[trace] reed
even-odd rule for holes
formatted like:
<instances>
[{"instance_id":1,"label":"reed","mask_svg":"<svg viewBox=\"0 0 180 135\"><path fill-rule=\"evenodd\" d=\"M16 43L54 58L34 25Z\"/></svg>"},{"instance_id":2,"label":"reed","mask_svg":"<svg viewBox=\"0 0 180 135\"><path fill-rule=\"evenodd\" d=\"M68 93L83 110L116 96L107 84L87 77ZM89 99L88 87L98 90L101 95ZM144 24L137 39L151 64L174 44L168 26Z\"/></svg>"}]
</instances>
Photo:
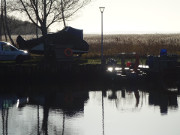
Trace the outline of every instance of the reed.
<instances>
[{"instance_id":1,"label":"reed","mask_svg":"<svg viewBox=\"0 0 180 135\"><path fill-rule=\"evenodd\" d=\"M163 48L163 49L167 49L169 55L170 54L180 54L180 34L121 34L118 35L104 35L103 49L104 51L104 57L114 57L119 53L125 52L126 53L130 53L135 52L139 54L140 56L153 55L159 55L160 50ZM100 35L85 35L84 38L84 40L86 40L90 46L89 51L89 53L84 55L85 58L99 58L101 54L100 55L101 49L101 39Z\"/></svg>"}]
</instances>

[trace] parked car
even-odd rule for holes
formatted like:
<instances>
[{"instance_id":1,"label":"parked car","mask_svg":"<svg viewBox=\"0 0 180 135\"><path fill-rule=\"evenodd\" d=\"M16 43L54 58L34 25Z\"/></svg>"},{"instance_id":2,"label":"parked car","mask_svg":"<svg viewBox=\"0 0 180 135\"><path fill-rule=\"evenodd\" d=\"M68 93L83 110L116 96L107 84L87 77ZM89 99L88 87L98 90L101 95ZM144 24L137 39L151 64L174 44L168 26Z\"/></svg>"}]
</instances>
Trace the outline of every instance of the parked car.
<instances>
[{"instance_id":1,"label":"parked car","mask_svg":"<svg viewBox=\"0 0 180 135\"><path fill-rule=\"evenodd\" d=\"M0 61L16 61L17 63L21 63L25 60L29 59L30 58L30 54L25 50L20 50L18 49L14 46L7 42L0 41Z\"/></svg>"}]
</instances>

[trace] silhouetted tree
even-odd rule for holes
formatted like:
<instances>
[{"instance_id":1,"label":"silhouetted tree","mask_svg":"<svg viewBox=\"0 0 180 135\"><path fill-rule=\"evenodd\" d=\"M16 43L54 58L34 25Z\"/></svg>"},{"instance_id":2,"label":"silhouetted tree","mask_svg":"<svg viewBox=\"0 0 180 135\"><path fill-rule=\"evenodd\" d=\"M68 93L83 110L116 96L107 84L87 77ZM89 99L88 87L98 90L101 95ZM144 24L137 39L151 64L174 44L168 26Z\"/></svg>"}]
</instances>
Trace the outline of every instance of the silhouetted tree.
<instances>
[{"instance_id":1,"label":"silhouetted tree","mask_svg":"<svg viewBox=\"0 0 180 135\"><path fill-rule=\"evenodd\" d=\"M21 13L25 13L25 15L27 15L30 21L37 27L41 30L42 34L42 35L46 35L48 31L48 28L54 23L63 21L65 26L65 20L66 20L71 17L80 9L89 3L92 0L40 0L42 1L34 0L11 0L11 5L12 3L11 10L16 11L20 11Z\"/></svg>"},{"instance_id":2,"label":"silhouetted tree","mask_svg":"<svg viewBox=\"0 0 180 135\"><path fill-rule=\"evenodd\" d=\"M5 40L7 41L6 31L7 33L9 38L12 44L14 45L14 41L12 40L11 35L9 28L9 25L7 19L7 1L5 0L1 0L1 14L0 19L1 17L0 29L1 33L0 31L1 38L2 40L2 28L5 36Z\"/></svg>"},{"instance_id":3,"label":"silhouetted tree","mask_svg":"<svg viewBox=\"0 0 180 135\"><path fill-rule=\"evenodd\" d=\"M7 41L6 31L5 27L4 16L4 0L1 0L1 10L0 23L0 29L1 35L0 33L1 39L2 41L2 36L4 32L5 40Z\"/></svg>"},{"instance_id":4,"label":"silhouetted tree","mask_svg":"<svg viewBox=\"0 0 180 135\"><path fill-rule=\"evenodd\" d=\"M61 8L62 16L64 27L66 27L66 23L64 13L64 0L61 0Z\"/></svg>"},{"instance_id":5,"label":"silhouetted tree","mask_svg":"<svg viewBox=\"0 0 180 135\"><path fill-rule=\"evenodd\" d=\"M0 5L1 10L0 11L1 11L0 20L0 42L2 39L2 16L3 16L2 12L3 14L2 9L2 0L0 2L1 2Z\"/></svg>"},{"instance_id":6,"label":"silhouetted tree","mask_svg":"<svg viewBox=\"0 0 180 135\"><path fill-rule=\"evenodd\" d=\"M12 44L15 45L13 40L11 36L11 33L10 32L8 23L7 18L7 5L6 0L4 0L4 18L6 30L8 34L8 36Z\"/></svg>"}]
</instances>

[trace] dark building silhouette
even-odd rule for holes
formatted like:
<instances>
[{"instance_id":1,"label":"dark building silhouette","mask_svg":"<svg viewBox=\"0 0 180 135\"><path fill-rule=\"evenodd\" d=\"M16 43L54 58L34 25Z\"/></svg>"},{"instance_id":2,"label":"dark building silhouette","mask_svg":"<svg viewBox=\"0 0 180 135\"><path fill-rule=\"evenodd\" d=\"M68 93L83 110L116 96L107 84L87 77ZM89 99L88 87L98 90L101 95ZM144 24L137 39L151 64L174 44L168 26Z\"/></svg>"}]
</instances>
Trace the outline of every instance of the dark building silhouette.
<instances>
[{"instance_id":1,"label":"dark building silhouette","mask_svg":"<svg viewBox=\"0 0 180 135\"><path fill-rule=\"evenodd\" d=\"M73 51L73 53L77 53L77 54L81 53L85 53L89 50L89 46L87 42L84 40L83 39L83 31L81 30L70 27L65 27L64 29L58 32L50 34L48 34L39 38L29 40L25 40L19 35L16 40L17 44L18 44L20 49L25 49L33 52L43 52L44 50L44 44L47 44L49 49L51 47L58 48L71 48ZM37 48L34 48L35 47Z\"/></svg>"}]
</instances>

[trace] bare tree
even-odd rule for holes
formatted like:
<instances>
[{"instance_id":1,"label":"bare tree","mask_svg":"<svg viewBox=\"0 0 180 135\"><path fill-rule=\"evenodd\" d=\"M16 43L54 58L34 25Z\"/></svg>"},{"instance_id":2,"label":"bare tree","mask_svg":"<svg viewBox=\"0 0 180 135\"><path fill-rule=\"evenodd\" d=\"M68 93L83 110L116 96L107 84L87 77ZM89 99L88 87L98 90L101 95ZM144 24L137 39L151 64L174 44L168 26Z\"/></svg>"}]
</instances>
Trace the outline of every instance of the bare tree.
<instances>
[{"instance_id":1,"label":"bare tree","mask_svg":"<svg viewBox=\"0 0 180 135\"><path fill-rule=\"evenodd\" d=\"M65 20L66 20L71 17L80 9L89 3L92 0L11 0L12 7L13 11L19 11L26 14L31 22L42 31L42 35L46 35L48 31L48 28L54 23L63 21L65 27L66 25Z\"/></svg>"},{"instance_id":2,"label":"bare tree","mask_svg":"<svg viewBox=\"0 0 180 135\"><path fill-rule=\"evenodd\" d=\"M61 0L61 8L62 16L64 27L66 27L66 23L64 13L64 2L65 1Z\"/></svg>"},{"instance_id":3,"label":"bare tree","mask_svg":"<svg viewBox=\"0 0 180 135\"><path fill-rule=\"evenodd\" d=\"M1 21L2 25L1 23L2 27L2 30L1 28L2 32L2 36L4 33L5 41L7 41L7 37L5 25L4 16L4 6L2 4L1 11ZM2 1L3 1L4 0L0 0ZM2 2L2 3L3 3L4 2Z\"/></svg>"},{"instance_id":4,"label":"bare tree","mask_svg":"<svg viewBox=\"0 0 180 135\"><path fill-rule=\"evenodd\" d=\"M0 5L1 10L0 11L1 11L0 20L0 42L2 39L2 18L3 14L2 9L2 0L0 2L1 2Z\"/></svg>"},{"instance_id":5,"label":"bare tree","mask_svg":"<svg viewBox=\"0 0 180 135\"><path fill-rule=\"evenodd\" d=\"M7 37L5 28L4 17L4 0L1 0L1 13L0 20L1 18L0 23L0 40L2 40L2 36L4 33L5 39L5 41L7 41Z\"/></svg>"},{"instance_id":6,"label":"bare tree","mask_svg":"<svg viewBox=\"0 0 180 135\"><path fill-rule=\"evenodd\" d=\"M7 18L7 0L1 0L1 13L0 20L1 18L0 23L0 40L2 40L2 36L4 33L5 39L6 42L7 40L7 35L8 33L8 36L12 44L15 45L14 42L11 37L11 33L10 32L8 23ZM7 34L6 33L7 31Z\"/></svg>"},{"instance_id":7,"label":"bare tree","mask_svg":"<svg viewBox=\"0 0 180 135\"><path fill-rule=\"evenodd\" d=\"M7 5L6 0L4 0L4 19L5 25L7 32L9 38L12 44L15 45L15 44L11 36L11 35L8 24L7 17Z\"/></svg>"},{"instance_id":8,"label":"bare tree","mask_svg":"<svg viewBox=\"0 0 180 135\"><path fill-rule=\"evenodd\" d=\"M38 27L36 25L36 36L38 39ZM36 17L36 22L38 25L38 19ZM38 1L36 1L36 4L38 8Z\"/></svg>"}]
</instances>

